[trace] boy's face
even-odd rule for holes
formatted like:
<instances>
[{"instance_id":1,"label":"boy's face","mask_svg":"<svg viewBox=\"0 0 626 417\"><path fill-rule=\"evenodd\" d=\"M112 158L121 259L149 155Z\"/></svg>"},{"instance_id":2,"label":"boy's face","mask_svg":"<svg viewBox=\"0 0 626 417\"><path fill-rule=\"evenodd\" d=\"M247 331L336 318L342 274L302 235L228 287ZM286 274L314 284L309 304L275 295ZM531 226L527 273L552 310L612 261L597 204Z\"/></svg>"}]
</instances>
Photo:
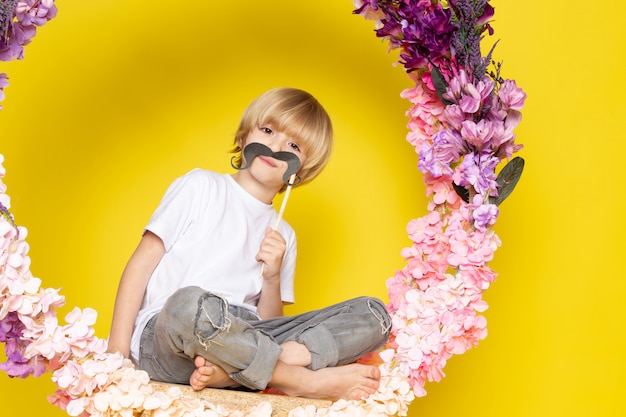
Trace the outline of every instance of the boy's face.
<instances>
[{"instance_id":1,"label":"boy's face","mask_svg":"<svg viewBox=\"0 0 626 417\"><path fill-rule=\"evenodd\" d=\"M273 152L289 152L298 157L301 167L306 160L306 156L298 143L289 136L281 132L275 131L269 124L252 130L248 135L243 146L254 142L262 144L268 147ZM269 185L276 185L282 187L284 184L283 177L288 168L287 162L262 154L257 156L251 161L246 161L244 153L244 158L242 166L249 167L250 174L255 176L260 181Z\"/></svg>"}]
</instances>

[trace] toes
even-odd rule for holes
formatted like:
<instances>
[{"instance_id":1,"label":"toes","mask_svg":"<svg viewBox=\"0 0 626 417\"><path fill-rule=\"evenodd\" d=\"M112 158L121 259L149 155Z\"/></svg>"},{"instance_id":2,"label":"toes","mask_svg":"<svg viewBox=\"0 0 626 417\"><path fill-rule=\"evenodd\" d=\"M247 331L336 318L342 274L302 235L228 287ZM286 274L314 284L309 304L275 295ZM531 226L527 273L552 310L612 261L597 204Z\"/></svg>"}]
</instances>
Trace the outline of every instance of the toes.
<instances>
[{"instance_id":1,"label":"toes","mask_svg":"<svg viewBox=\"0 0 626 417\"><path fill-rule=\"evenodd\" d=\"M208 386L211 379L214 374L214 370L212 366L206 362L205 358L197 357L194 362L199 366L195 369L190 377L190 385L194 390L198 391L203 389ZM201 358L201 360L197 359ZM203 363L200 365L198 364Z\"/></svg>"},{"instance_id":2,"label":"toes","mask_svg":"<svg viewBox=\"0 0 626 417\"><path fill-rule=\"evenodd\" d=\"M380 372L379 368L375 366L372 366L368 368L368 377L374 379L379 379L380 377Z\"/></svg>"},{"instance_id":3,"label":"toes","mask_svg":"<svg viewBox=\"0 0 626 417\"><path fill-rule=\"evenodd\" d=\"M361 400L366 400L370 395L374 393L373 391L369 392L368 390L360 389L356 389L352 391L351 390L349 397L349 399L358 401Z\"/></svg>"},{"instance_id":4,"label":"toes","mask_svg":"<svg viewBox=\"0 0 626 417\"><path fill-rule=\"evenodd\" d=\"M196 368L202 367L202 366L206 365L207 362L205 358L201 356L196 356L194 359L194 363Z\"/></svg>"},{"instance_id":5,"label":"toes","mask_svg":"<svg viewBox=\"0 0 626 417\"><path fill-rule=\"evenodd\" d=\"M195 375L192 375L190 379L190 385L193 390L198 391L202 390L204 388L204 384L202 383L198 380Z\"/></svg>"}]
</instances>

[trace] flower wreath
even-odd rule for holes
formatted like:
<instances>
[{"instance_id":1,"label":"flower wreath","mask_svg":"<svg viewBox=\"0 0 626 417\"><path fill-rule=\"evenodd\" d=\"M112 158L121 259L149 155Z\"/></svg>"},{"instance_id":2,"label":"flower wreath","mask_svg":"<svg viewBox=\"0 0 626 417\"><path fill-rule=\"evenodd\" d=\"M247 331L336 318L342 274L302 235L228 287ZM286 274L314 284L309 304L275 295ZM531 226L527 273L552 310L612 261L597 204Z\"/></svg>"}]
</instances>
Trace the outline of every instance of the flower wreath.
<instances>
[{"instance_id":1,"label":"flower wreath","mask_svg":"<svg viewBox=\"0 0 626 417\"><path fill-rule=\"evenodd\" d=\"M377 393L362 401L335 401L329 408L297 407L289 415L306 417L347 414L384 416L406 415L413 398L425 395L425 381L440 381L444 375L443 368L452 354L461 354L486 337L486 320L481 314L488 306L481 296L497 275L487 266L501 242L493 230L501 202L511 193L523 170L523 159L510 157L522 147L516 144L514 130L521 119L521 110L526 96L513 80L500 78L501 64L492 61L493 46L485 57L481 54L480 44L486 34L494 34L490 22L495 10L486 0L356 0L354 13L376 21L375 35L388 41L391 49L399 50L399 61L416 84L400 94L410 102L407 140L416 147L429 198L427 215L409 222L407 230L412 246L401 250L407 264L387 281L393 325L391 338L383 348L359 361L378 364L383 378ZM1 181L5 173L0 157L0 342L4 342L7 361L0 366L11 377L39 376L49 371L58 388L49 400L72 416L134 416L148 410L153 416L178 415L211 416L243 415L183 393L178 389L157 393L149 383L149 376L119 354L106 353L106 340L94 337L96 310L75 308L65 318L66 324L60 325L55 311L66 302L56 289L45 288L30 272L26 228L15 225L5 185ZM57 15L54 0L0 0L0 60L23 59L23 47L29 43L38 28ZM261 402L249 415L270 416L272 408ZM4 97L3 89L8 85L6 74L0 74L0 102ZM496 167L505 159L510 161L496 174Z\"/></svg>"}]
</instances>

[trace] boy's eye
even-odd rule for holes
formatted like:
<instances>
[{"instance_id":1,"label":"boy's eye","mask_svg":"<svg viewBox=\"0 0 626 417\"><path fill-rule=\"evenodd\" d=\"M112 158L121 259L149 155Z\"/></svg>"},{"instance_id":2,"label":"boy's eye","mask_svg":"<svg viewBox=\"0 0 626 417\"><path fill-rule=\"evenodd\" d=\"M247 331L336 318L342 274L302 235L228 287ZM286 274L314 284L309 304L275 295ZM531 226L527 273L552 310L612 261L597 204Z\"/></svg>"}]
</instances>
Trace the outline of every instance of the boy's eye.
<instances>
[{"instance_id":1,"label":"boy's eye","mask_svg":"<svg viewBox=\"0 0 626 417\"><path fill-rule=\"evenodd\" d=\"M295 143L291 142L287 145L289 146L293 149L297 151L300 151L300 147Z\"/></svg>"},{"instance_id":2,"label":"boy's eye","mask_svg":"<svg viewBox=\"0 0 626 417\"><path fill-rule=\"evenodd\" d=\"M260 128L261 131L267 134L272 134L273 132L271 128L267 127L266 128L265 126Z\"/></svg>"}]
</instances>

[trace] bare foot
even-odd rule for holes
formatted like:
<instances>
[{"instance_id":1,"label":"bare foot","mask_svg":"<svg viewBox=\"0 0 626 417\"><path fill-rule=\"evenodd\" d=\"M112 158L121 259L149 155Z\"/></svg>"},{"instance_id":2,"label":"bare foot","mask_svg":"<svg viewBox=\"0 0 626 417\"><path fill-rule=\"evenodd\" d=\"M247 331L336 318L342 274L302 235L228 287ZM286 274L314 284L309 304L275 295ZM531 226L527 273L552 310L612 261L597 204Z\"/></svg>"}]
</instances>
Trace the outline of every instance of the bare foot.
<instances>
[{"instance_id":1,"label":"bare foot","mask_svg":"<svg viewBox=\"0 0 626 417\"><path fill-rule=\"evenodd\" d=\"M193 390L198 391L208 387L213 388L219 388L236 387L240 385L234 382L222 368L208 361L203 356L198 356L193 360L196 367L190 378L190 385Z\"/></svg>"},{"instance_id":2,"label":"bare foot","mask_svg":"<svg viewBox=\"0 0 626 417\"><path fill-rule=\"evenodd\" d=\"M360 400L365 399L376 392L380 384L380 370L375 365L353 364L335 367L324 368L314 371L298 366L292 366L279 361L276 368L270 385L284 392L288 395L310 398L336 400L342 399L351 400Z\"/></svg>"}]
</instances>

